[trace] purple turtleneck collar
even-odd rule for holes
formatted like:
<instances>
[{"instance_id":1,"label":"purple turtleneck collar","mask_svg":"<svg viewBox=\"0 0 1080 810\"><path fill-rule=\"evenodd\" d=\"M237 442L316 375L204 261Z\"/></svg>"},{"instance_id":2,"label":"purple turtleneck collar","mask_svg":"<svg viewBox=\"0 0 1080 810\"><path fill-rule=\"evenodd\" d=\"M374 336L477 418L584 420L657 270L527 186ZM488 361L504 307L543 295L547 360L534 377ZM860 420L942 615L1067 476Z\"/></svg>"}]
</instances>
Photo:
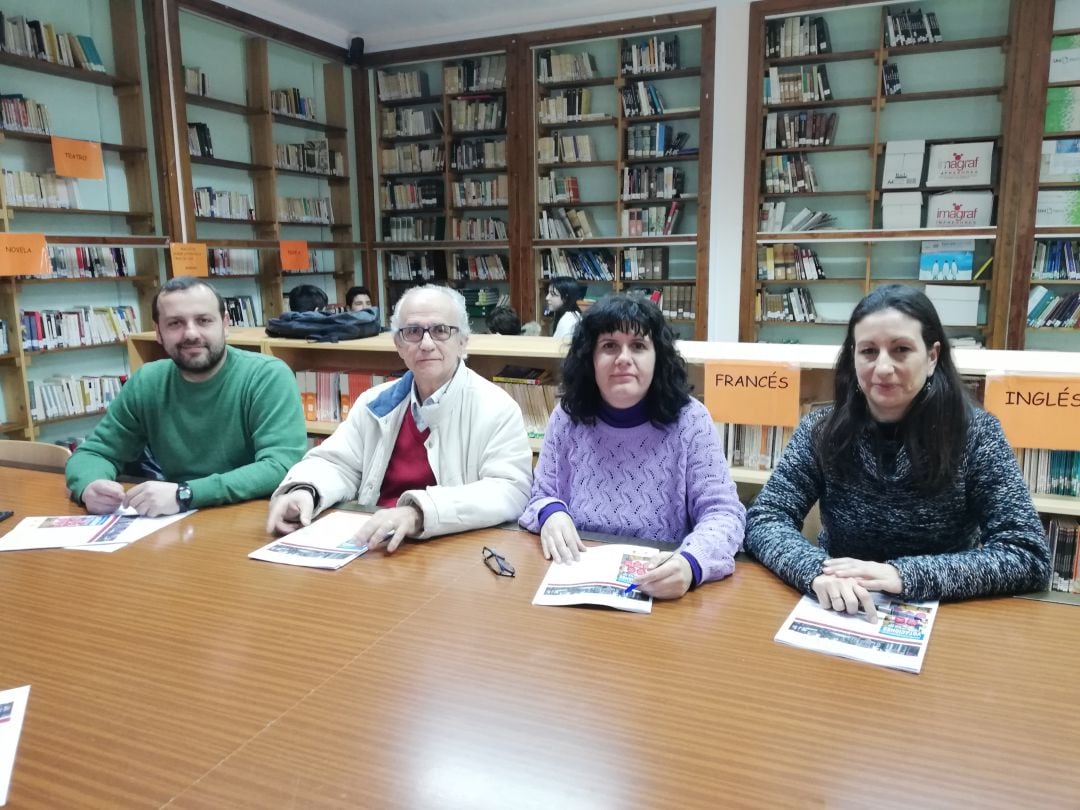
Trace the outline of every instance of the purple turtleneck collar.
<instances>
[{"instance_id":1,"label":"purple turtleneck collar","mask_svg":"<svg viewBox=\"0 0 1080 810\"><path fill-rule=\"evenodd\" d=\"M630 428L637 427L649 421L646 403L644 399L629 408L620 409L609 406L606 402L601 401L598 414L599 418L605 423L615 428Z\"/></svg>"}]
</instances>

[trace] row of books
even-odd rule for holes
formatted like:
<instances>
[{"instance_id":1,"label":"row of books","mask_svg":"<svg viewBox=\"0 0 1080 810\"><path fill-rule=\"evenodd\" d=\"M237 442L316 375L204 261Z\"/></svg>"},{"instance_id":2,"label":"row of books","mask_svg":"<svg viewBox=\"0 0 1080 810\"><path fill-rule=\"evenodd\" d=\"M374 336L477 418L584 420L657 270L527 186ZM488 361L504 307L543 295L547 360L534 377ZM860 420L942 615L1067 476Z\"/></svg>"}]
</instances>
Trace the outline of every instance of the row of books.
<instances>
[{"instance_id":1,"label":"row of books","mask_svg":"<svg viewBox=\"0 0 1080 810\"><path fill-rule=\"evenodd\" d=\"M783 70L775 66L770 67L764 78L763 87L764 103L773 105L780 104L817 102L826 101L832 98L831 86L828 78L826 65L801 66Z\"/></svg>"},{"instance_id":2,"label":"row of books","mask_svg":"<svg viewBox=\"0 0 1080 810\"><path fill-rule=\"evenodd\" d=\"M757 321L816 322L818 318L810 291L805 287L797 287L783 292L758 291L755 300L755 316Z\"/></svg>"},{"instance_id":3,"label":"row of books","mask_svg":"<svg viewBox=\"0 0 1080 810\"><path fill-rule=\"evenodd\" d=\"M421 144L411 143L380 149L380 168L383 174L428 172L433 173L441 173L445 167L445 150L441 144Z\"/></svg>"},{"instance_id":4,"label":"row of books","mask_svg":"<svg viewBox=\"0 0 1080 810\"><path fill-rule=\"evenodd\" d=\"M692 319L696 316L695 309L696 294L694 286L667 286L662 288L640 287L629 287L627 292L644 294L658 306L665 318L672 320Z\"/></svg>"},{"instance_id":5,"label":"row of books","mask_svg":"<svg viewBox=\"0 0 1080 810\"><path fill-rule=\"evenodd\" d=\"M1052 573L1049 590L1064 593L1080 594L1080 573L1077 568L1080 564L1080 554L1077 545L1080 524L1074 517L1057 516L1044 523L1048 543L1050 547Z\"/></svg>"},{"instance_id":6,"label":"row of books","mask_svg":"<svg viewBox=\"0 0 1080 810\"><path fill-rule=\"evenodd\" d=\"M434 265L434 257L426 253L389 253L388 258L388 278L393 281L414 281L419 282L435 280L436 276L436 269Z\"/></svg>"},{"instance_id":7,"label":"row of books","mask_svg":"<svg viewBox=\"0 0 1080 810\"><path fill-rule=\"evenodd\" d=\"M1080 323L1080 292L1064 293L1057 293L1041 285L1036 285L1029 291L1029 302L1027 312L1027 325L1031 328L1077 328Z\"/></svg>"},{"instance_id":8,"label":"row of books","mask_svg":"<svg viewBox=\"0 0 1080 810\"><path fill-rule=\"evenodd\" d=\"M575 53L561 53L547 48L538 52L537 57L537 72L538 80L541 84L585 80L598 76L597 70L593 56L587 52Z\"/></svg>"},{"instance_id":9,"label":"row of books","mask_svg":"<svg viewBox=\"0 0 1080 810\"><path fill-rule=\"evenodd\" d=\"M382 232L383 238L396 242L427 241L438 241L444 239L445 220L442 216L434 217L392 216L383 218L383 227Z\"/></svg>"},{"instance_id":10,"label":"row of books","mask_svg":"<svg viewBox=\"0 0 1080 810\"><path fill-rule=\"evenodd\" d=\"M624 40L621 45L620 52L621 71L623 75L659 72L678 70L680 66L678 36L673 34L668 37L654 35L644 40L638 41Z\"/></svg>"},{"instance_id":11,"label":"row of books","mask_svg":"<svg viewBox=\"0 0 1080 810\"><path fill-rule=\"evenodd\" d=\"M212 141L210 130L208 124L201 122L189 122L187 126L188 130L188 135L189 155L208 157L214 157Z\"/></svg>"},{"instance_id":12,"label":"row of books","mask_svg":"<svg viewBox=\"0 0 1080 810\"><path fill-rule=\"evenodd\" d=\"M78 377L56 375L43 380L27 380L31 418L38 422L51 419L103 412L118 394L126 376L115 375Z\"/></svg>"},{"instance_id":13,"label":"row of books","mask_svg":"<svg viewBox=\"0 0 1080 810\"><path fill-rule=\"evenodd\" d=\"M76 209L81 207L78 185L76 180L66 177L59 177L52 173L37 173L28 171L3 169L2 173L7 204L12 205L39 208Z\"/></svg>"},{"instance_id":14,"label":"row of books","mask_svg":"<svg viewBox=\"0 0 1080 810\"><path fill-rule=\"evenodd\" d=\"M767 20L765 24L765 43L764 54L766 59L775 59L831 53L832 51L827 22L823 16L791 16L780 20Z\"/></svg>"},{"instance_id":15,"label":"row of books","mask_svg":"<svg viewBox=\"0 0 1080 810\"><path fill-rule=\"evenodd\" d=\"M626 131L626 156L631 158L638 157L657 157L695 153L698 149L686 150L689 134L683 131L675 133L671 125L658 123L654 125L636 125L628 127Z\"/></svg>"},{"instance_id":16,"label":"row of books","mask_svg":"<svg viewBox=\"0 0 1080 810\"><path fill-rule=\"evenodd\" d=\"M350 409L358 397L371 388L398 379L399 375L363 371L341 370L296 370L295 374L306 421L339 422L347 418Z\"/></svg>"},{"instance_id":17,"label":"row of books","mask_svg":"<svg viewBox=\"0 0 1080 810\"><path fill-rule=\"evenodd\" d=\"M391 72L380 70L376 74L377 93L379 101L390 101L413 98L420 98L428 95L428 83L426 74L418 70Z\"/></svg>"},{"instance_id":18,"label":"row of books","mask_svg":"<svg viewBox=\"0 0 1080 810\"><path fill-rule=\"evenodd\" d=\"M666 278L666 263L667 249L663 247L627 247L622 250L622 278L627 281L658 280Z\"/></svg>"},{"instance_id":19,"label":"row of books","mask_svg":"<svg viewBox=\"0 0 1080 810\"><path fill-rule=\"evenodd\" d=\"M621 200L628 201L642 199L673 199L681 196L683 188L684 172L675 166L635 166L622 169Z\"/></svg>"},{"instance_id":20,"label":"row of books","mask_svg":"<svg viewBox=\"0 0 1080 810\"><path fill-rule=\"evenodd\" d=\"M1053 280L1080 280L1080 240L1049 240L1036 242L1035 247L1031 275L1032 280L1044 279Z\"/></svg>"},{"instance_id":21,"label":"row of books","mask_svg":"<svg viewBox=\"0 0 1080 810\"><path fill-rule=\"evenodd\" d=\"M453 131L458 132L468 132L503 129L505 122L505 104L503 96L476 100L464 98L455 99L450 102L450 118Z\"/></svg>"},{"instance_id":22,"label":"row of books","mask_svg":"<svg viewBox=\"0 0 1080 810\"><path fill-rule=\"evenodd\" d=\"M891 47L936 42L942 42L942 35L934 12L924 12L920 9L895 12L890 9L886 14L885 35L887 45Z\"/></svg>"},{"instance_id":23,"label":"row of books","mask_svg":"<svg viewBox=\"0 0 1080 810\"><path fill-rule=\"evenodd\" d=\"M665 236L674 233L681 211L682 205L678 200L674 200L667 206L651 206L639 208L623 208L621 222L621 236Z\"/></svg>"},{"instance_id":24,"label":"row of books","mask_svg":"<svg viewBox=\"0 0 1080 810\"><path fill-rule=\"evenodd\" d=\"M442 131L441 117L436 114L434 110L426 109L396 108L380 110L380 134L387 138L399 137L436 136L441 135Z\"/></svg>"},{"instance_id":25,"label":"row of books","mask_svg":"<svg viewBox=\"0 0 1080 810\"><path fill-rule=\"evenodd\" d=\"M0 355L6 355L10 353L8 338L8 333L7 329L8 325L6 321L0 319Z\"/></svg>"},{"instance_id":26,"label":"row of books","mask_svg":"<svg viewBox=\"0 0 1080 810\"><path fill-rule=\"evenodd\" d=\"M228 219L241 219L254 220L255 212L250 193L227 191L218 191L209 186L193 188L195 216Z\"/></svg>"},{"instance_id":27,"label":"row of books","mask_svg":"<svg viewBox=\"0 0 1080 810\"><path fill-rule=\"evenodd\" d=\"M784 154L766 155L763 161L764 189L766 193L805 193L820 190L812 165L808 157L803 154Z\"/></svg>"},{"instance_id":28,"label":"row of books","mask_svg":"<svg viewBox=\"0 0 1080 810\"><path fill-rule=\"evenodd\" d=\"M620 95L623 107L625 117L638 117L662 115L667 111L659 91L652 82L637 81L628 83L621 88Z\"/></svg>"},{"instance_id":29,"label":"row of books","mask_svg":"<svg viewBox=\"0 0 1080 810\"><path fill-rule=\"evenodd\" d=\"M585 209L566 209L562 207L557 207L550 210L545 209L541 210L538 225L539 238L544 239L555 239L594 238L594 234Z\"/></svg>"},{"instance_id":30,"label":"row of books","mask_svg":"<svg viewBox=\"0 0 1080 810\"><path fill-rule=\"evenodd\" d=\"M454 241L499 241L509 239L506 224L502 219L491 217L480 218L468 217L461 218L453 217L450 221L449 238Z\"/></svg>"},{"instance_id":31,"label":"row of books","mask_svg":"<svg viewBox=\"0 0 1080 810\"><path fill-rule=\"evenodd\" d=\"M729 467L754 470L769 471L775 468L793 432L793 428L780 426L746 425L731 423L716 423L720 433Z\"/></svg>"},{"instance_id":32,"label":"row of books","mask_svg":"<svg viewBox=\"0 0 1080 810\"><path fill-rule=\"evenodd\" d=\"M139 330L138 320L134 308L130 306L100 307L81 306L63 310L21 310L20 317L22 332L22 347L24 351L40 351L115 343L126 339L130 334Z\"/></svg>"},{"instance_id":33,"label":"row of books","mask_svg":"<svg viewBox=\"0 0 1080 810\"><path fill-rule=\"evenodd\" d=\"M570 276L578 280L597 281L614 281L615 260L610 250L599 249L566 250L558 248L540 252L540 267L542 280L562 276Z\"/></svg>"},{"instance_id":34,"label":"row of books","mask_svg":"<svg viewBox=\"0 0 1080 810\"><path fill-rule=\"evenodd\" d=\"M254 303L252 297L247 295L239 296L223 296L223 301L231 325L239 327L255 327L260 325L257 318Z\"/></svg>"},{"instance_id":35,"label":"row of books","mask_svg":"<svg viewBox=\"0 0 1080 810\"><path fill-rule=\"evenodd\" d=\"M764 141L764 149L775 149L832 145L838 121L837 112L799 111L801 112L783 113L771 112L767 114Z\"/></svg>"},{"instance_id":36,"label":"row of books","mask_svg":"<svg viewBox=\"0 0 1080 810\"><path fill-rule=\"evenodd\" d=\"M813 250L788 243L779 243L774 245L760 245L757 250L757 279L762 280L805 280L822 279L826 277L820 261Z\"/></svg>"},{"instance_id":37,"label":"row of books","mask_svg":"<svg viewBox=\"0 0 1080 810\"><path fill-rule=\"evenodd\" d=\"M185 92L196 95L205 96L209 95L209 83L207 74L199 67L195 66L183 66L184 78Z\"/></svg>"},{"instance_id":38,"label":"row of books","mask_svg":"<svg viewBox=\"0 0 1080 810\"><path fill-rule=\"evenodd\" d=\"M500 374L493 378L493 382L511 396L521 411L527 434L532 438L543 438L550 415L557 403L557 386L553 384L536 382L522 378L518 383L513 377L505 377Z\"/></svg>"},{"instance_id":39,"label":"row of books","mask_svg":"<svg viewBox=\"0 0 1080 810\"><path fill-rule=\"evenodd\" d=\"M783 225L786 208L786 203L782 200L775 202L763 202L759 214L759 232L794 232L815 230L829 227L835 224L835 219L825 211L814 211L808 208L803 208L793 216L787 224Z\"/></svg>"},{"instance_id":40,"label":"row of books","mask_svg":"<svg viewBox=\"0 0 1080 810\"><path fill-rule=\"evenodd\" d=\"M0 50L57 64L100 72L107 71L92 36L67 33L57 33L52 23L26 19L24 15L6 16L0 11Z\"/></svg>"},{"instance_id":41,"label":"row of books","mask_svg":"<svg viewBox=\"0 0 1080 810\"><path fill-rule=\"evenodd\" d=\"M316 105L313 97L303 95L301 90L297 88L286 88L271 91L271 109L273 113L310 120L316 120Z\"/></svg>"},{"instance_id":42,"label":"row of books","mask_svg":"<svg viewBox=\"0 0 1080 810\"><path fill-rule=\"evenodd\" d=\"M329 197L310 198L306 197L279 197L277 199L277 217L280 222L325 224L329 225L334 223L331 201Z\"/></svg>"},{"instance_id":43,"label":"row of books","mask_svg":"<svg viewBox=\"0 0 1080 810\"><path fill-rule=\"evenodd\" d=\"M4 130L40 134L51 134L51 125L46 105L35 101L20 94L6 94L0 93L0 125Z\"/></svg>"},{"instance_id":44,"label":"row of books","mask_svg":"<svg viewBox=\"0 0 1080 810\"><path fill-rule=\"evenodd\" d=\"M1024 448L1013 448L1026 484L1031 492L1037 494L1072 496L1080 496L1080 452L1075 451Z\"/></svg>"},{"instance_id":45,"label":"row of books","mask_svg":"<svg viewBox=\"0 0 1080 810\"><path fill-rule=\"evenodd\" d=\"M240 275L255 275L258 271L257 254L254 249L208 248L208 269L211 275L219 276Z\"/></svg>"},{"instance_id":46,"label":"row of books","mask_svg":"<svg viewBox=\"0 0 1080 810\"><path fill-rule=\"evenodd\" d=\"M457 64L445 66L443 70L443 82L444 92L448 94L503 89L506 85L506 74L507 60L505 54L495 54L476 58L466 59Z\"/></svg>"},{"instance_id":47,"label":"row of books","mask_svg":"<svg viewBox=\"0 0 1080 810\"><path fill-rule=\"evenodd\" d=\"M580 198L578 177L573 175L562 176L556 171L552 171L546 175L541 175L537 178L538 186L538 199L541 204L568 203L578 202Z\"/></svg>"},{"instance_id":48,"label":"row of books","mask_svg":"<svg viewBox=\"0 0 1080 810\"><path fill-rule=\"evenodd\" d=\"M277 168L316 174L343 176L345 172L344 155L339 151L330 149L328 139L323 138L294 143L275 143L275 164Z\"/></svg>"},{"instance_id":49,"label":"row of books","mask_svg":"<svg viewBox=\"0 0 1080 810\"><path fill-rule=\"evenodd\" d=\"M104 278L127 277L133 275L128 254L123 248L115 247L58 245L50 245L48 249L53 278Z\"/></svg>"},{"instance_id":50,"label":"row of books","mask_svg":"<svg viewBox=\"0 0 1080 810\"><path fill-rule=\"evenodd\" d=\"M610 114L603 112L592 112L591 107L591 89L587 87L581 88L570 88L553 91L549 96L542 98L539 103L539 119L541 124L551 124L574 121L601 121L610 119Z\"/></svg>"},{"instance_id":51,"label":"row of books","mask_svg":"<svg viewBox=\"0 0 1080 810\"><path fill-rule=\"evenodd\" d=\"M470 315L475 315L477 310L486 310L482 313L486 315L488 310L497 305L509 306L509 295L500 292L498 288L492 287L470 287L459 290L465 300Z\"/></svg>"},{"instance_id":52,"label":"row of books","mask_svg":"<svg viewBox=\"0 0 1080 810\"><path fill-rule=\"evenodd\" d=\"M380 187L380 206L383 211L399 210L441 209L443 205L443 185L442 180L436 181L420 181L404 183L396 182L384 182Z\"/></svg>"},{"instance_id":53,"label":"row of books","mask_svg":"<svg viewBox=\"0 0 1080 810\"><path fill-rule=\"evenodd\" d=\"M497 280L502 281L508 278L505 264L502 256L498 254L475 255L471 254L454 254L451 263L452 270L451 279L456 280Z\"/></svg>"},{"instance_id":54,"label":"row of books","mask_svg":"<svg viewBox=\"0 0 1080 810\"><path fill-rule=\"evenodd\" d=\"M539 137L537 141L539 164L544 165L563 163L573 163L590 162L596 159L591 135L585 134L562 134L554 131L551 135Z\"/></svg>"},{"instance_id":55,"label":"row of books","mask_svg":"<svg viewBox=\"0 0 1080 810\"><path fill-rule=\"evenodd\" d=\"M902 94L902 86L898 63L885 61L882 67L882 88L885 95L897 95Z\"/></svg>"},{"instance_id":56,"label":"row of books","mask_svg":"<svg viewBox=\"0 0 1080 810\"><path fill-rule=\"evenodd\" d=\"M454 206L463 208L481 206L507 206L509 198L509 187L508 176L504 173L487 180L474 179L458 181L450 184L451 193Z\"/></svg>"},{"instance_id":57,"label":"row of books","mask_svg":"<svg viewBox=\"0 0 1080 810\"><path fill-rule=\"evenodd\" d=\"M488 139L484 140L465 140L454 144L451 167L458 171L485 169L489 170L506 168L507 164L505 139Z\"/></svg>"}]
</instances>

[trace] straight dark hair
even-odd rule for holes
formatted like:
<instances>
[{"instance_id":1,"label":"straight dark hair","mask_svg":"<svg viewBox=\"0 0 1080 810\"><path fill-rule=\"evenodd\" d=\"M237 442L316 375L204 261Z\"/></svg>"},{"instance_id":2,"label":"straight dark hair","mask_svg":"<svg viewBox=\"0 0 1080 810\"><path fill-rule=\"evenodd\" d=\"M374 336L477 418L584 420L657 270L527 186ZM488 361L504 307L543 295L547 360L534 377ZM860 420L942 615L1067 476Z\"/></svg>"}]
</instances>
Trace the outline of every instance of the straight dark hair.
<instances>
[{"instance_id":1,"label":"straight dark hair","mask_svg":"<svg viewBox=\"0 0 1080 810\"><path fill-rule=\"evenodd\" d=\"M577 302L582 295L582 286L575 278L568 276L558 276L549 280L549 288L554 288L562 300L562 304L557 311L551 313L553 327L558 324L560 317L569 312L580 312Z\"/></svg>"},{"instance_id":2,"label":"straight dark hair","mask_svg":"<svg viewBox=\"0 0 1080 810\"><path fill-rule=\"evenodd\" d=\"M837 359L834 378L834 408L815 428L814 441L824 471L846 478L860 475L856 450L857 444L873 420L858 382L855 366L854 327L867 316L885 310L892 309L918 321L921 327L921 336L927 350L938 342L939 352L935 370L922 390L916 395L902 421L901 437L911 463L916 488L925 492L937 490L951 481L958 469L965 445L967 428L973 404L952 360L949 342L932 302L919 290L907 285L887 285L874 290L860 301L853 312Z\"/></svg>"},{"instance_id":3,"label":"straight dark hair","mask_svg":"<svg viewBox=\"0 0 1080 810\"><path fill-rule=\"evenodd\" d=\"M676 349L674 333L655 303L640 294L610 294L588 308L576 329L567 355L562 364L561 405L575 424L594 424L603 400L595 378L594 351L600 336L617 332L651 337L656 355L653 378L644 400L649 420L658 425L674 424L691 396L685 361Z\"/></svg>"}]
</instances>

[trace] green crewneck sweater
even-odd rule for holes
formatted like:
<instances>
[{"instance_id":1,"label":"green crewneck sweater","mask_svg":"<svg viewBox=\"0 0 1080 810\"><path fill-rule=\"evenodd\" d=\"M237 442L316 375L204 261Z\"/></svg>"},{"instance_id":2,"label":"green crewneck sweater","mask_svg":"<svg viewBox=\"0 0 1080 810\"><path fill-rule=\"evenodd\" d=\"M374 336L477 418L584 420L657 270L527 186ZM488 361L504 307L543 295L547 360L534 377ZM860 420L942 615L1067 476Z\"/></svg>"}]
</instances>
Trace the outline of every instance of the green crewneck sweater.
<instances>
[{"instance_id":1,"label":"green crewneck sweater","mask_svg":"<svg viewBox=\"0 0 1080 810\"><path fill-rule=\"evenodd\" d=\"M86 485L98 479L114 480L121 466L137 458L145 445L149 447L169 482L188 481L193 492L193 507L212 506L268 496L305 452L306 432L301 401L293 373L281 360L228 346L226 363L209 381L195 383L185 380L171 358L153 362L141 367L124 386L86 442L77 449L66 465L68 489L80 497Z\"/></svg>"}]
</instances>

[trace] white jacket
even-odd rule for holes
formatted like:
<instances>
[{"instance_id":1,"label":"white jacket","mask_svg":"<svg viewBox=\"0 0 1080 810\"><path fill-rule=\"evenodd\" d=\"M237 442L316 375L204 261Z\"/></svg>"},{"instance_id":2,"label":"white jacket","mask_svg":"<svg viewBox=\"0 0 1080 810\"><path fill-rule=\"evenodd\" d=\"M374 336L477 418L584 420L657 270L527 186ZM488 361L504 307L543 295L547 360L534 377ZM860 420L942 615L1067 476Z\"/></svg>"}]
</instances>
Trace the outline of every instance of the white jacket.
<instances>
[{"instance_id":1,"label":"white jacket","mask_svg":"<svg viewBox=\"0 0 1080 810\"><path fill-rule=\"evenodd\" d=\"M437 484L422 490L408 490L398 499L398 506L414 504L422 510L424 518L422 538L486 527L518 518L528 501L532 477L532 457L519 405L504 391L461 364L440 403L421 407L421 414L431 433L424 444ZM318 511L352 498L363 504L375 504L406 410L410 407L413 376L409 371L400 380L375 387L361 395L335 432L290 469L274 497L297 484L309 484L319 492Z\"/></svg>"}]
</instances>

